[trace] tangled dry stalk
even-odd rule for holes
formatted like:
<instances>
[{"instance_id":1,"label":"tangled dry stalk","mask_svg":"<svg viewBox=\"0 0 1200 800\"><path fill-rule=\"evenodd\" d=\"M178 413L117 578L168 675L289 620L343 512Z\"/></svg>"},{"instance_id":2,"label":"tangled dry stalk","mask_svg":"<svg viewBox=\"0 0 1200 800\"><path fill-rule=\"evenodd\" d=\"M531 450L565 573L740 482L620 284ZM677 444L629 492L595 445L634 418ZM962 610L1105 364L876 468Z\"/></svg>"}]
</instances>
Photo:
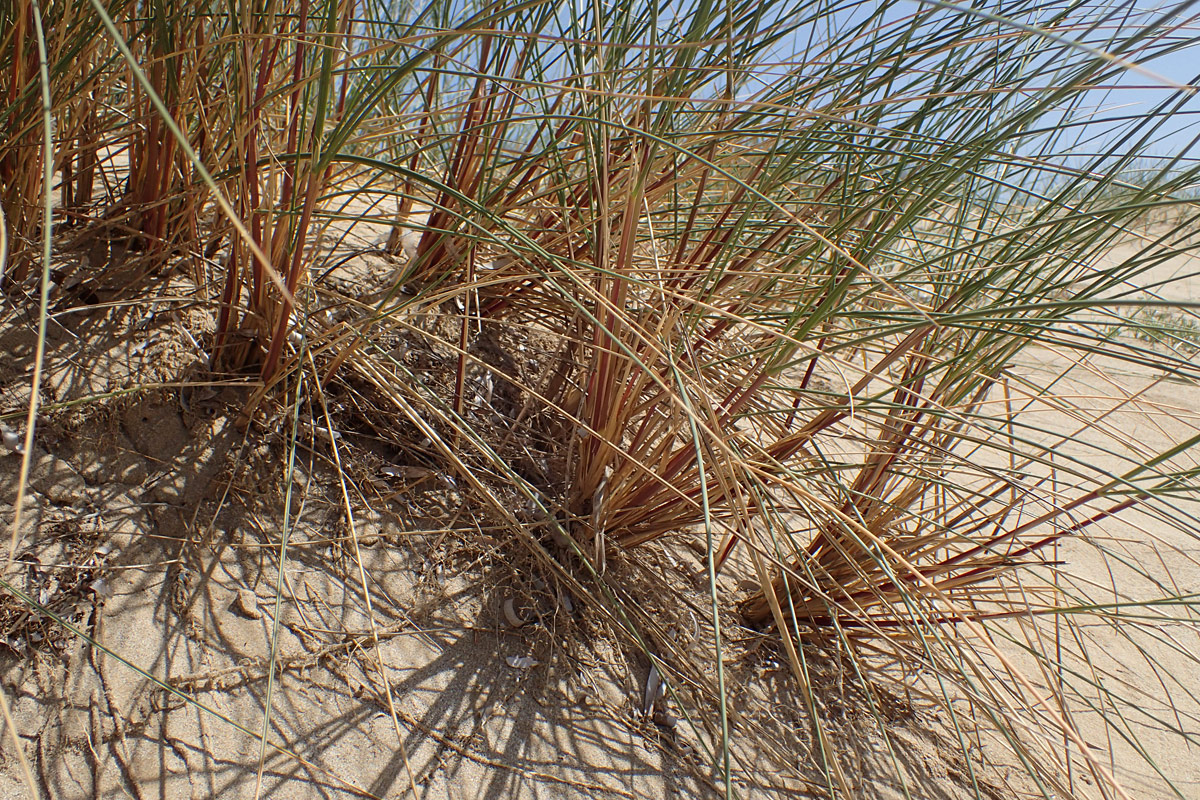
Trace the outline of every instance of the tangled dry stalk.
<instances>
[{"instance_id":1,"label":"tangled dry stalk","mask_svg":"<svg viewBox=\"0 0 1200 800\"><path fill-rule=\"evenodd\" d=\"M1123 364L1189 382L1198 376L1186 338L1192 305L1174 303L1154 270L1194 250L1196 168L1180 159L1130 177L1145 144L1192 95L1186 86L1152 112L1111 122L1121 130L1100 153L1064 140L1090 91L1188 43L1188 21L1168 15L1123 16L1103 5L1055 11L1024 1L993 11L953 7L855 9L803 3L599 4L579 15L551 3L406 6L326 0L218 10L193 0L114 4L20 1L3 10L0 173L9 250L2 281L13 308L45 320L76 308L177 304L181 274L212 325L198 341L200 383L247 388L241 426L297 428L301 409L338 478L352 528L349 431L392 447L393 469L428 477L462 500L477 527L525 547L531 565L637 645L691 715L727 794L733 795L739 714L731 703L723 652L733 628L772 630L795 679L792 703L809 727L829 794L854 793L813 691L816 651L841 653L867 698L883 680L916 686L949 714L970 763L1018 763L1045 796L1128 796L1074 719L1101 700L1132 714L1138 698L1110 689L1087 619L1114 622L1131 607L1172 626L1195 626L1191 583L1196 432L1155 450L1112 423L1128 407L1173 414L1146 386L1108 409L1073 382ZM698 551L708 607L690 614L712 650L688 652L645 596L682 591L637 565ZM1165 575L1126 556L1103 531L1134 513L1170 530L1152 543L1182 565ZM1081 546L1122 565L1107 594L1070 573ZM1122 334L1141 310L1170 307L1181 317L1153 341ZM1104 264L1153 213L1160 217L1136 254ZM1188 742L1193 711L1183 699L1166 727ZM1006 756L967 747L968 729L990 731ZM1158 656L1132 633L1125 641L1151 665ZM1058 359L1062 368L1031 378L1030 363ZM405 501L411 483L377 501ZM295 435L283 471L291 488Z\"/></svg>"}]
</instances>

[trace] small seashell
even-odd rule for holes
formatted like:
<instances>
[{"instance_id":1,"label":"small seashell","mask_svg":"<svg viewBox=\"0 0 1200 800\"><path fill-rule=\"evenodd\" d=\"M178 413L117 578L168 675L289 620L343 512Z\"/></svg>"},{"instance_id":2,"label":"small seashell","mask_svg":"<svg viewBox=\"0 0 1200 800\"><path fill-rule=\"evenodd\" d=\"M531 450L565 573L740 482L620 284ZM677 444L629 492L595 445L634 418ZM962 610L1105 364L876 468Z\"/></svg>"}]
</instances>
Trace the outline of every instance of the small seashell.
<instances>
[{"instance_id":1,"label":"small seashell","mask_svg":"<svg viewBox=\"0 0 1200 800\"><path fill-rule=\"evenodd\" d=\"M656 666L652 665L647 680L644 693L642 708L643 714L648 716L652 710L659 697L663 694L664 686Z\"/></svg>"},{"instance_id":2,"label":"small seashell","mask_svg":"<svg viewBox=\"0 0 1200 800\"><path fill-rule=\"evenodd\" d=\"M106 599L112 597L114 593L112 588L104 578L98 578L90 583L89 587L96 595L99 599Z\"/></svg>"},{"instance_id":3,"label":"small seashell","mask_svg":"<svg viewBox=\"0 0 1200 800\"><path fill-rule=\"evenodd\" d=\"M22 437L16 432L7 427L6 425L0 424L0 439L6 449L22 454Z\"/></svg>"},{"instance_id":4,"label":"small seashell","mask_svg":"<svg viewBox=\"0 0 1200 800\"><path fill-rule=\"evenodd\" d=\"M520 669L524 670L537 666L539 662L529 656L509 656L506 660L509 667L516 669Z\"/></svg>"},{"instance_id":5,"label":"small seashell","mask_svg":"<svg viewBox=\"0 0 1200 800\"><path fill-rule=\"evenodd\" d=\"M527 623L516 611L513 598L508 598L503 603L502 608L505 619L510 627L515 628L523 627Z\"/></svg>"},{"instance_id":6,"label":"small seashell","mask_svg":"<svg viewBox=\"0 0 1200 800\"><path fill-rule=\"evenodd\" d=\"M329 428L318 425L314 425L314 430L324 438L328 438L331 436L334 441L341 439L341 433L336 431L331 432Z\"/></svg>"},{"instance_id":7,"label":"small seashell","mask_svg":"<svg viewBox=\"0 0 1200 800\"><path fill-rule=\"evenodd\" d=\"M95 552L97 556L106 556L112 552L113 548L111 543L104 543L97 548Z\"/></svg>"}]
</instances>

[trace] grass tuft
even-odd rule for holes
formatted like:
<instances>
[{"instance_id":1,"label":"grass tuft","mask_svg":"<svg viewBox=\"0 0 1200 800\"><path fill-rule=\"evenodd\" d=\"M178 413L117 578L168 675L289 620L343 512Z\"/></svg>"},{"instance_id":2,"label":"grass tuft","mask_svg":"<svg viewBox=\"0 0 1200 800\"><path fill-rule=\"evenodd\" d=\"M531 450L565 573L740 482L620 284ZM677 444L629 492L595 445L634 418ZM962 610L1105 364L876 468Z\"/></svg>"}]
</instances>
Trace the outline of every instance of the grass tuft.
<instances>
[{"instance_id":1,"label":"grass tuft","mask_svg":"<svg viewBox=\"0 0 1200 800\"><path fill-rule=\"evenodd\" d=\"M839 659L893 757L901 746L879 708L880 686L897 687L946 718L976 797L1000 770L1019 768L1027 791L1044 796L1126 797L1127 758L1139 759L1165 791L1184 792L1141 735L1194 742L1193 654L1197 424L1162 382L1196 382L1197 329L1182 262L1195 256L1197 165L1183 157L1150 161L1151 144L1192 101L1193 88L1168 85L1158 106L1097 121L1096 94L1192 44L1193 18L1086 3L1061 8L1020 0L999 7L783 2L563 4L356 3L337 0L217 7L191 0L83 5L19 0L0 11L0 179L8 254L0 278L11 302L47 317L126 303L194 304L207 320L194 346L201 383L242 387L241 425L256 436L276 421L288 432L284 529L288 531L302 408L337 478L368 610L372 594L353 525L352 466L368 452L336 437L351 432L450 488L482 535L522 551L543 583L578 598L661 674L707 759L712 784L731 798L756 730L733 701L743 690L726 667L737 637L762 637L791 671L785 703L806 729L813 771L779 737L775 765L829 795L864 795L824 705L822 662ZM1118 651L1160 680L1162 708L1151 710L1108 653ZM270 671L257 779L270 749L274 671ZM689 559L701 567L690 585L653 568ZM703 647L687 648L676 633L688 616ZM28 414L31 441L41 374L39 354ZM402 748L401 720L389 686L383 695ZM278 547L277 599L284 584L288 537ZM1153 436L1127 428L1132 413L1152 420ZM42 59L31 45L35 21L47 32Z\"/></svg>"}]
</instances>

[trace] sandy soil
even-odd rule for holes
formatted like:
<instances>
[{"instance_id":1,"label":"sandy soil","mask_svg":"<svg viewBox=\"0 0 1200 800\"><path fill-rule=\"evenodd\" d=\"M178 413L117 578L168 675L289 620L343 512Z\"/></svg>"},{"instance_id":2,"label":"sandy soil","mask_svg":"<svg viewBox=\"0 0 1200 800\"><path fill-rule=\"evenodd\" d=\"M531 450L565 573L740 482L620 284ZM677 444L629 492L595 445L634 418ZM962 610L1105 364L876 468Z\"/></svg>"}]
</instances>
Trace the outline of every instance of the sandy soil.
<instances>
[{"instance_id":1,"label":"sandy soil","mask_svg":"<svg viewBox=\"0 0 1200 800\"><path fill-rule=\"evenodd\" d=\"M270 694L271 724L261 779L263 798L403 797L413 786L421 798L716 797L721 788L706 754L712 737L679 719L713 710L662 703L657 715L643 713L648 662L583 606L567 607L559 591L535 573L522 573L515 545L481 533L466 540L461 531L471 514L434 475L380 472L370 458L350 470L378 495L350 493L356 548L335 474L314 438L300 451L287 556L281 578L283 420L242 431L232 410L245 400L245 390L173 386L198 370L195 346L213 323L207 313L183 300L157 308L119 306L64 316L51 327L45 412L33 458L27 524L8 580L84 635L76 635L6 594L0 602L0 679L40 792L51 798L254 797L264 712ZM954 732L945 719L883 686L891 755L863 699L847 688L847 668L814 652L814 670L829 679L817 687L858 796L928 798L975 797ZM733 743L743 798L801 795L817 777L814 749L781 654L745 630L727 648L739 732ZM1118 385L1081 369L1070 373L1071 390L1095 398L1099 414L1145 389L1142 401L1110 412L1118 436L1076 455L1098 469L1121 472L1139 447L1158 452L1200 429L1200 389L1115 364L1100 365L1126 378ZM1144 707L1174 714L1186 731L1199 732L1197 630L1185 625L1166 634L1101 628L1089 632L1087 655L1144 693ZM1107 546L1067 545L1062 556L1098 595L1117 568L1108 553L1118 541L1140 561L1191 554L1150 570L1182 593L1200 591L1200 544L1164 530L1158 518L1132 512L1106 526ZM25 407L33 340L31 319L6 310L0 326L0 391L0 413ZM1075 718L1087 740L1123 775L1134 798L1173 797L1097 712ZM1146 718L1128 724L1185 796L1200 796L1200 759ZM682 550L654 554L687 601L703 610L707 601ZM8 731L0 742L0 798L25 796ZM1007 797L1029 788L1014 770L975 776L985 796ZM0 453L0 519L11 520L19 456ZM1068 363L1050 350L1032 350L1020 368L1032 375L1061 373ZM1041 408L1047 437L1079 423ZM378 443L346 433L346 446L378 455ZM529 624L513 628L502 608L512 599ZM1194 271L1188 263L1157 267L1165 275ZM273 648L278 671L267 679Z\"/></svg>"},{"instance_id":2,"label":"sandy soil","mask_svg":"<svg viewBox=\"0 0 1200 800\"><path fill-rule=\"evenodd\" d=\"M667 699L646 714L644 697L650 664L584 606L568 607L538 573L522 573L514 544L483 535L461 536L471 513L434 477L408 468L379 472L369 437L345 436L346 451L365 454L349 471L378 496L352 496L357 558L334 472L311 432L300 451L293 500L294 517L282 580L279 555L284 498L282 417L246 433L235 424L246 390L174 386L197 373L196 341L212 327L209 316L185 301L148 315L144 307L84 310L51 325L43 415L33 459L25 532L7 578L74 630L38 614L11 594L0 601L0 677L40 792L50 798L255 796L264 710L270 690L271 724L262 777L262 797L401 797L413 787L424 798L716 797L721 784L707 755L713 737L685 719L713 712ZM818 775L808 730L795 708L795 686L773 646L745 629L726 648L737 732L732 743L742 797L772 797L802 793ZM883 688L890 734L906 748L892 757L863 701L846 688L845 667L813 657L838 744L864 797L900 797L894 772L931 799L968 796L964 765L940 727L921 710ZM9 412L25 407L33 341L29 319L9 314L0 326L0 350L16 355L0 367L0 407ZM653 556L697 610L708 605L682 550ZM9 734L1 742L0 798L24 796ZM0 517L10 521L20 456L0 454ZM516 629L505 619L505 602L530 622ZM273 643L279 670L267 685Z\"/></svg>"}]
</instances>

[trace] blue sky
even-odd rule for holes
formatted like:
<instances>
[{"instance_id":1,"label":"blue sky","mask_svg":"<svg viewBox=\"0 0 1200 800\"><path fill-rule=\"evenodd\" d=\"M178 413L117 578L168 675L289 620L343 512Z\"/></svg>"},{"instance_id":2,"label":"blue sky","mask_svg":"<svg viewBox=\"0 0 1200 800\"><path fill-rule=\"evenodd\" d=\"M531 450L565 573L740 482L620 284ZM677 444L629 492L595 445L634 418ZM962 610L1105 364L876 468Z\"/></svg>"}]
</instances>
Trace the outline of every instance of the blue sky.
<instances>
[{"instance_id":1,"label":"blue sky","mask_svg":"<svg viewBox=\"0 0 1200 800\"><path fill-rule=\"evenodd\" d=\"M1137 73L1127 72L1117 88L1107 93L1097 93L1096 103L1102 116L1122 115L1149 111L1158 103L1177 95L1176 90L1156 86L1153 80ZM1170 131L1148 147L1150 153L1161 156L1171 156L1185 152L1189 157L1200 159L1200 145L1196 141L1200 134L1200 91L1196 91L1168 127ZM1183 85L1200 86L1200 19L1194 19L1181 34L1196 37L1196 43L1186 49L1146 62L1144 66L1170 81Z\"/></svg>"},{"instance_id":2,"label":"blue sky","mask_svg":"<svg viewBox=\"0 0 1200 800\"><path fill-rule=\"evenodd\" d=\"M1094 114L1096 122L1079 132L1080 150L1103 150L1108 140L1107 131L1120 125L1123 118L1151 113L1161 104L1176 101L1185 101L1143 149L1147 156L1168 159L1180 155L1200 161L1200 88L1188 94L1176 86L1200 87L1200 6L1200 1L1166 3L1161 0L1128 0L1111 3L1113 8L1127 9L1130 28L1155 20L1170 12L1177 27L1167 35L1184 46L1174 52L1136 63L1155 75L1150 75L1131 69L1126 70L1120 78L1109 86L1085 95L1084 104Z\"/></svg>"},{"instance_id":3,"label":"blue sky","mask_svg":"<svg viewBox=\"0 0 1200 800\"><path fill-rule=\"evenodd\" d=\"M1136 62L1163 80L1129 69L1109 87L1089 93L1084 102L1095 114L1096 123L1088 129L1081 129L1081 138L1093 140L1095 149L1102 149L1107 138L1106 131L1119 124L1119 118L1150 113L1162 103L1183 100L1182 104L1145 147L1146 155L1167 158L1182 155L1189 159L1200 159L1200 90L1192 92L1190 96L1169 84L1200 88L1200 2L1165 3L1160 0L1135 0L1120 5L1132 8L1132 23L1145 22L1169 10L1173 11L1179 27L1169 35L1184 45L1181 49L1156 58Z\"/></svg>"},{"instance_id":4,"label":"blue sky","mask_svg":"<svg viewBox=\"0 0 1200 800\"><path fill-rule=\"evenodd\" d=\"M1176 28L1160 28L1160 39L1179 46L1174 52L1138 63L1158 77L1128 68L1108 85L1085 93L1081 105L1068 113L1076 121L1082 113L1093 122L1068 129L1057 145L1076 154L1111 151L1114 130L1129 130L1128 118L1151 114L1162 102L1185 100L1168 121L1154 132L1153 138L1136 148L1147 156L1169 159L1181 154L1200 161L1200 90L1188 95L1172 85L1200 87L1200 0L946 0L804 0L783 0L776 9L785 25L788 17L781 7L790 6L804 18L819 20L785 37L766 56L785 63L805 60L809 35L836 41L841 31L852 30L878 12L880 21L898 23L911 15L958 9L980 13L980 30L997 26L983 17L1012 7L1021 21L1035 25L1066 12L1067 19L1096 20L1099 14L1105 17L1105 24L1097 29L1063 34L1071 39L1078 35L1095 46L1130 35L1138 28L1171 13ZM672 12L685 15L703 0L680 0L676 5L660 1L662 16L660 22L669 28ZM610 8L626 0L580 0L562 5L564 18L572 17L595 2ZM769 69L749 89L753 92L774 80ZM1061 50L1061 44L1046 39L1046 54ZM1127 150L1124 145L1116 146L1117 153ZM1045 125L1053 126L1055 121L1047 117ZM1029 58L1038 58L1034 47Z\"/></svg>"},{"instance_id":5,"label":"blue sky","mask_svg":"<svg viewBox=\"0 0 1200 800\"><path fill-rule=\"evenodd\" d=\"M1001 0L902 0L884 5L868 0L858 3L830 4L817 30L809 26L782 40L772 53L782 61L804 60L811 33L826 41L859 34L870 17L894 32L914 15L936 17L939 11L966 10L979 14L979 32L1004 28L987 15L1013 13L1021 24L1041 25L1066 11L1066 19L1078 18L1082 26L1104 16L1104 23L1093 29L1062 32L1063 37L1087 42L1092 47L1107 49L1109 42L1123 40L1153 22L1157 31L1152 41L1142 43L1149 51L1174 50L1151 59L1140 55L1126 56L1140 68L1118 69L1115 78L1084 94L1079 105L1066 113L1071 120L1091 119L1090 123L1069 127L1054 146L1083 158L1086 153L1111 152L1115 155L1135 149L1133 144L1120 143L1116 137L1130 129L1130 118L1151 115L1166 117L1162 104L1180 104L1148 140L1135 146L1150 162L1182 155L1200 161L1200 0L1111 0L1107 2L1060 0L1006 3ZM1061 51L1062 43L1046 38L1046 54ZM807 14L821 7L819 3L801 2ZM1056 120L1049 115L1043 124L1054 127ZM772 79L765 73L761 80L766 84ZM1030 57L1036 59L1036 47L1030 49ZM1199 87L1190 92L1179 87ZM1059 22L1054 30L1064 31ZM1164 16L1172 21L1163 25Z\"/></svg>"}]
</instances>

